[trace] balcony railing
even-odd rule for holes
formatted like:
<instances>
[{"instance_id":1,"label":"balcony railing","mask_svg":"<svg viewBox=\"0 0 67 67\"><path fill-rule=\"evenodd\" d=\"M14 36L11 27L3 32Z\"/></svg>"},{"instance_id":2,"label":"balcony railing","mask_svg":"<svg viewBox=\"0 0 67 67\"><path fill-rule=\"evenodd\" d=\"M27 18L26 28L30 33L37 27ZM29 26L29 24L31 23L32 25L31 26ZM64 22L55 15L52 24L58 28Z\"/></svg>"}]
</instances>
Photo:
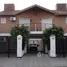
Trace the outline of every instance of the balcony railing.
<instances>
[{"instance_id":1,"label":"balcony railing","mask_svg":"<svg viewBox=\"0 0 67 67\"><path fill-rule=\"evenodd\" d=\"M30 31L35 32L33 31L38 32L45 30L47 28L53 27L52 26L52 24L47 24L41 23L43 24L36 23L38 24L34 23L29 23L31 24L27 23L29 24L24 24L24 26L29 26Z\"/></svg>"},{"instance_id":2,"label":"balcony railing","mask_svg":"<svg viewBox=\"0 0 67 67\"><path fill-rule=\"evenodd\" d=\"M30 31L41 31L41 24L30 24Z\"/></svg>"}]
</instances>

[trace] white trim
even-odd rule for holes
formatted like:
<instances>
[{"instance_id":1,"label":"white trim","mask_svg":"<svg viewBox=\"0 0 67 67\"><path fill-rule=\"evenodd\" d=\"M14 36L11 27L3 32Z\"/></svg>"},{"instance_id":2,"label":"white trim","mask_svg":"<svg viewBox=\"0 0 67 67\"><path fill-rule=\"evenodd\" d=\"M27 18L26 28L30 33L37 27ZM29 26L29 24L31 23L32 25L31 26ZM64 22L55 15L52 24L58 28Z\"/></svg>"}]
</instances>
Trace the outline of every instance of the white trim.
<instances>
[{"instance_id":1,"label":"white trim","mask_svg":"<svg viewBox=\"0 0 67 67\"><path fill-rule=\"evenodd\" d=\"M30 31L30 34L43 34L43 31ZM11 36L10 33L0 33L0 36ZM67 36L67 33L64 33L64 36ZM39 38L38 37L38 39L39 39Z\"/></svg>"},{"instance_id":2,"label":"white trim","mask_svg":"<svg viewBox=\"0 0 67 67\"><path fill-rule=\"evenodd\" d=\"M30 24L30 18L19 18L19 24Z\"/></svg>"},{"instance_id":3,"label":"white trim","mask_svg":"<svg viewBox=\"0 0 67 67\"><path fill-rule=\"evenodd\" d=\"M64 36L67 36L67 33L64 33Z\"/></svg>"},{"instance_id":4,"label":"white trim","mask_svg":"<svg viewBox=\"0 0 67 67\"><path fill-rule=\"evenodd\" d=\"M43 34L43 31L30 31L30 34Z\"/></svg>"},{"instance_id":5,"label":"white trim","mask_svg":"<svg viewBox=\"0 0 67 67\"><path fill-rule=\"evenodd\" d=\"M67 24L67 18L66 16L65 21Z\"/></svg>"},{"instance_id":6,"label":"white trim","mask_svg":"<svg viewBox=\"0 0 67 67\"><path fill-rule=\"evenodd\" d=\"M40 38L31 38L28 40L43 40Z\"/></svg>"},{"instance_id":7,"label":"white trim","mask_svg":"<svg viewBox=\"0 0 67 67\"><path fill-rule=\"evenodd\" d=\"M42 18L41 21L41 23L45 23L52 24L52 18Z\"/></svg>"},{"instance_id":8,"label":"white trim","mask_svg":"<svg viewBox=\"0 0 67 67\"><path fill-rule=\"evenodd\" d=\"M1 17L1 24L6 24L6 18L5 17Z\"/></svg>"},{"instance_id":9,"label":"white trim","mask_svg":"<svg viewBox=\"0 0 67 67\"><path fill-rule=\"evenodd\" d=\"M0 33L0 36L11 36L10 33Z\"/></svg>"}]
</instances>

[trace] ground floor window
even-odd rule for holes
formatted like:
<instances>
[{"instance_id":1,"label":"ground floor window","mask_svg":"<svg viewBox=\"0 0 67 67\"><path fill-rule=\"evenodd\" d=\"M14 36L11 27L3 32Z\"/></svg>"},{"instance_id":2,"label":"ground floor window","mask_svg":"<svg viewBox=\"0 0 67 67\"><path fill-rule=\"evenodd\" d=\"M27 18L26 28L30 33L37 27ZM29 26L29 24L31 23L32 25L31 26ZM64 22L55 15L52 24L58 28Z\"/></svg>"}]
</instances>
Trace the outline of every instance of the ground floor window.
<instances>
[{"instance_id":1,"label":"ground floor window","mask_svg":"<svg viewBox=\"0 0 67 67\"><path fill-rule=\"evenodd\" d=\"M0 37L0 42L6 42L6 37Z\"/></svg>"}]
</instances>

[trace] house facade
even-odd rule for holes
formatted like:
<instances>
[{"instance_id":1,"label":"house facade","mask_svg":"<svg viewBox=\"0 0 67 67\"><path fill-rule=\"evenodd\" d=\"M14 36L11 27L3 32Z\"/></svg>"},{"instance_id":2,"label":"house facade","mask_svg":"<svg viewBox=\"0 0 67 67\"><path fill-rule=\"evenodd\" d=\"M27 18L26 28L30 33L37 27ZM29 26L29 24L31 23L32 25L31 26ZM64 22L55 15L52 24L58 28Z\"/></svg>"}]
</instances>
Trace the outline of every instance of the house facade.
<instances>
[{"instance_id":1,"label":"house facade","mask_svg":"<svg viewBox=\"0 0 67 67\"><path fill-rule=\"evenodd\" d=\"M5 52L7 49L7 47L10 47L6 44L10 42L7 42L7 37L10 37L11 36L10 33L11 28L17 25L22 26L20 25L29 26L30 32L30 36L28 45L30 46L32 44L38 44L41 48L39 49L43 49L43 44L42 39L43 29L44 31L47 27L48 28L52 27L52 24L54 24L58 27L62 27L64 30L64 36L67 36L67 5L66 7L67 4L57 4L56 6L56 10L50 10L41 6L35 4L35 5L29 7L22 10L15 10L15 8L14 4L5 4L4 7L4 11L1 11L0 14L0 43L1 45L0 50L1 48L0 52ZM11 38L10 40L11 48L15 48L13 47L16 46L16 43L13 42ZM2 49L3 47L4 49L5 50Z\"/></svg>"}]
</instances>

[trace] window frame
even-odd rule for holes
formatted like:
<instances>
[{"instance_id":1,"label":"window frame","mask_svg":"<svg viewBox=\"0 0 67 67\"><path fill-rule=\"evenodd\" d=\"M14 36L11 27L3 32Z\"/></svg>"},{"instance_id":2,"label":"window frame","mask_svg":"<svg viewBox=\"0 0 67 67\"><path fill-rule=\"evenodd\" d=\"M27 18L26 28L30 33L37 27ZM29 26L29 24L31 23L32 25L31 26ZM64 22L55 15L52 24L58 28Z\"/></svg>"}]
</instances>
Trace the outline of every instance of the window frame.
<instances>
[{"instance_id":1,"label":"window frame","mask_svg":"<svg viewBox=\"0 0 67 67\"><path fill-rule=\"evenodd\" d=\"M29 30L30 30L30 18L19 18L19 24L21 26L21 25L24 25L24 26L29 26ZM22 24L21 22L23 19L25 20L25 19L28 19L29 22L23 22ZM27 21L27 20L26 20Z\"/></svg>"},{"instance_id":2,"label":"window frame","mask_svg":"<svg viewBox=\"0 0 67 67\"><path fill-rule=\"evenodd\" d=\"M67 16L65 19L65 23L67 23Z\"/></svg>"},{"instance_id":3,"label":"window frame","mask_svg":"<svg viewBox=\"0 0 67 67\"><path fill-rule=\"evenodd\" d=\"M1 24L6 24L6 17L1 17ZM5 21L5 22L4 23L4 21Z\"/></svg>"},{"instance_id":4,"label":"window frame","mask_svg":"<svg viewBox=\"0 0 67 67\"><path fill-rule=\"evenodd\" d=\"M0 42L6 42L6 40L7 42L6 37L0 37Z\"/></svg>"},{"instance_id":5,"label":"window frame","mask_svg":"<svg viewBox=\"0 0 67 67\"><path fill-rule=\"evenodd\" d=\"M47 27L48 24L48 26L54 24L52 22L52 18L43 18L41 19L42 31L46 29L46 28L50 28L52 27Z\"/></svg>"}]
</instances>

